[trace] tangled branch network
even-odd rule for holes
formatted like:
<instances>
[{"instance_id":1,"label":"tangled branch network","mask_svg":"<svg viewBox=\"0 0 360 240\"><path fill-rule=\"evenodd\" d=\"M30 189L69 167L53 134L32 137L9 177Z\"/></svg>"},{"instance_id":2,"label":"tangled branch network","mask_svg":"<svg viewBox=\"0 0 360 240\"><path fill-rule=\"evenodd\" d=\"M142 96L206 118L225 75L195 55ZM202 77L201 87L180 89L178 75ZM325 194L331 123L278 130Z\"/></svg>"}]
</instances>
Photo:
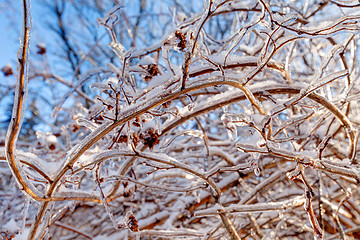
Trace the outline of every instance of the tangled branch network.
<instances>
[{"instance_id":1,"label":"tangled branch network","mask_svg":"<svg viewBox=\"0 0 360 240\"><path fill-rule=\"evenodd\" d=\"M0 225L5 226L0 236L26 237L30 239L360 239L360 197L359 188L360 174L358 150L359 108L359 43L360 19L358 2L334 0L322 1L208 0L197 14L187 16L175 10L171 29L151 45L145 45L138 30L135 35L129 20L127 30L134 41L133 48L126 47L119 39L117 26L126 20L122 6L116 6L97 22L109 32L109 45L116 57L113 63L84 72L54 109L54 116L66 111L70 117L53 131L39 136L36 142L17 141L25 105L28 66L27 62L30 13L28 2L24 0L24 28L14 109L1 158L9 163L0 170L9 182L18 182L14 191L14 184L0 183L1 209ZM91 94L80 94L84 85L91 85ZM69 108L64 102L73 97L77 102ZM10 223L15 221L20 227L11 232Z\"/></svg>"}]
</instances>

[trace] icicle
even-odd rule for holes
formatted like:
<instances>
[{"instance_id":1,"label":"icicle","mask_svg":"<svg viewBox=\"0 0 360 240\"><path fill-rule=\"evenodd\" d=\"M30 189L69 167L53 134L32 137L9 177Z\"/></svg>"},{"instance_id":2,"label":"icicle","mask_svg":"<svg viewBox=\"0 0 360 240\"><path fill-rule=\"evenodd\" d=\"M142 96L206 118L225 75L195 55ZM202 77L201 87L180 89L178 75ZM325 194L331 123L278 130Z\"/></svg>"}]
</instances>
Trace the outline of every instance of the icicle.
<instances>
[{"instance_id":1,"label":"icicle","mask_svg":"<svg viewBox=\"0 0 360 240\"><path fill-rule=\"evenodd\" d=\"M229 138L233 140L236 139L237 135L237 130L236 126L245 127L243 126L248 126L252 121L251 117L248 116L244 114L232 114L226 113L222 115L221 120L228 131Z\"/></svg>"},{"instance_id":2,"label":"icicle","mask_svg":"<svg viewBox=\"0 0 360 240\"><path fill-rule=\"evenodd\" d=\"M77 205L75 201L71 201L68 206L69 211L73 213L75 211L76 205Z\"/></svg>"},{"instance_id":3,"label":"icicle","mask_svg":"<svg viewBox=\"0 0 360 240\"><path fill-rule=\"evenodd\" d=\"M254 168L254 173L256 176L260 176L260 170L257 166L257 168Z\"/></svg>"},{"instance_id":4,"label":"icicle","mask_svg":"<svg viewBox=\"0 0 360 240\"><path fill-rule=\"evenodd\" d=\"M98 179L99 176L96 174L98 174L97 171L92 171L93 178L96 183L98 189L100 194L100 197L102 201L102 205L104 206L105 210L111 221L112 222L115 229L119 229L123 226L117 222L108 203L105 195L101 187L101 185Z\"/></svg>"},{"instance_id":5,"label":"icicle","mask_svg":"<svg viewBox=\"0 0 360 240\"><path fill-rule=\"evenodd\" d=\"M254 172L254 173L257 177L260 176L260 170L258 166L258 160L260 156L261 155L257 152L254 152L250 154L253 156L253 159L250 160L250 165Z\"/></svg>"},{"instance_id":6,"label":"icicle","mask_svg":"<svg viewBox=\"0 0 360 240\"><path fill-rule=\"evenodd\" d=\"M49 229L47 226L44 230L43 234L41 235L43 236L42 239L50 239L50 236Z\"/></svg>"},{"instance_id":7,"label":"icicle","mask_svg":"<svg viewBox=\"0 0 360 240\"><path fill-rule=\"evenodd\" d=\"M30 203L30 198L26 196L25 195L25 199L24 208L22 214L23 216L21 225L20 229L20 233L23 233L25 228L26 223L26 219Z\"/></svg>"},{"instance_id":8,"label":"icicle","mask_svg":"<svg viewBox=\"0 0 360 240\"><path fill-rule=\"evenodd\" d=\"M284 220L284 214L285 210L284 209L280 209L279 212L279 219Z\"/></svg>"}]
</instances>

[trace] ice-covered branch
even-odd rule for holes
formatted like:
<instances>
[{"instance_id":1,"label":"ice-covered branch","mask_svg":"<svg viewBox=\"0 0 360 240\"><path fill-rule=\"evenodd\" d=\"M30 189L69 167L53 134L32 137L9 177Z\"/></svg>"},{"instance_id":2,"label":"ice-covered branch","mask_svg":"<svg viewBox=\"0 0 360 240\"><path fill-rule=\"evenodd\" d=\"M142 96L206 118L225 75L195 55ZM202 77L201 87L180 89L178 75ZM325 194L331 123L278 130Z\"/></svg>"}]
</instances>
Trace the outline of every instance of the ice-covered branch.
<instances>
[{"instance_id":1,"label":"ice-covered branch","mask_svg":"<svg viewBox=\"0 0 360 240\"><path fill-rule=\"evenodd\" d=\"M16 147L16 143L24 116L24 111L27 94L28 71L29 44L30 38L31 20L30 1L26 0L22 0L23 21L21 46L18 55L18 76L11 119L6 138L6 157L10 168L21 190L26 194L35 200L41 200L45 197L29 183L18 161L15 157Z\"/></svg>"},{"instance_id":2,"label":"ice-covered branch","mask_svg":"<svg viewBox=\"0 0 360 240\"><path fill-rule=\"evenodd\" d=\"M304 197L300 196L292 199L286 200L287 201L277 202L260 203L245 205L235 205L227 207L220 207L216 206L212 208L209 208L205 210L200 210L195 213L196 216L211 215L216 215L220 212L232 213L241 212L256 212L271 211L284 209L296 207L303 205L305 201Z\"/></svg>"}]
</instances>

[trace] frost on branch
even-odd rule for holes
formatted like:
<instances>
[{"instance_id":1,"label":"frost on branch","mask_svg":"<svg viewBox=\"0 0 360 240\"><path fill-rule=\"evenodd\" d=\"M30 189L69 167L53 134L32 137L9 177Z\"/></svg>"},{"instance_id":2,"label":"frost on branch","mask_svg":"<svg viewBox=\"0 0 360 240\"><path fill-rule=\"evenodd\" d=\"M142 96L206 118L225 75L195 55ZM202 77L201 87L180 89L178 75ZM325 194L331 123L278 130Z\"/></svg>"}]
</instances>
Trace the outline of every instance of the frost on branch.
<instances>
[{"instance_id":1,"label":"frost on branch","mask_svg":"<svg viewBox=\"0 0 360 240\"><path fill-rule=\"evenodd\" d=\"M68 72L63 73L46 58L54 49L46 42L46 53L40 56L44 64L34 64L30 74L33 81L44 81L49 87L39 102L51 107L57 117L51 120L45 116L39 103L32 101L31 112L40 112L42 124L35 125L41 129L30 134L21 133L14 154L14 161L21 174L17 176L5 164L5 149L1 147L0 208L5 214L0 223L2 237L26 236L30 239L50 238L55 239L168 239L314 239L356 239L360 238L359 195L360 172L357 151L359 132L359 76L358 61L359 3L348 1L293 1L289 3L282 1L195 1L181 6L175 1L147 1L124 1L123 5L94 1L92 5L74 2L68 3L79 21L73 22L65 18L59 5L54 7L64 48L56 49L62 57L68 56L63 64ZM66 24L88 30L96 35L83 37ZM21 178L27 197L23 196L15 183L14 177ZM85 13L90 7L98 18L99 27L91 28L97 21ZM30 97L35 99L40 92L30 86Z\"/></svg>"}]
</instances>

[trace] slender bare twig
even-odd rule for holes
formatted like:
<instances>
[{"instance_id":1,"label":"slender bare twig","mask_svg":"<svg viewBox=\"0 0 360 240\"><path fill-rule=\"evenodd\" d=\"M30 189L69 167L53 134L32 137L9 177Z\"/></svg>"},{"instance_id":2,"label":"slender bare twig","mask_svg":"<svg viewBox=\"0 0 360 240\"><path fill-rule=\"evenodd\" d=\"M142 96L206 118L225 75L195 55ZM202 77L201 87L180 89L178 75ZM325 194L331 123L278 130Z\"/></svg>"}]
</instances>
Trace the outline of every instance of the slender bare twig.
<instances>
[{"instance_id":1,"label":"slender bare twig","mask_svg":"<svg viewBox=\"0 0 360 240\"><path fill-rule=\"evenodd\" d=\"M29 1L25 0L22 0L23 21L22 38L22 44L19 51L18 56L18 67L19 71L18 75L17 88L15 94L13 109L13 113L11 119L7 134L6 143L6 156L9 166L12 171L15 178L19 185L20 189L26 193L35 200L42 200L43 196L39 195L39 193L35 193L33 188L31 189L27 182L22 173L22 169L19 167L15 158L16 146L16 141L21 127L22 115L25 105L27 90L27 66L29 51L30 31L31 17Z\"/></svg>"},{"instance_id":2,"label":"slender bare twig","mask_svg":"<svg viewBox=\"0 0 360 240\"><path fill-rule=\"evenodd\" d=\"M55 222L54 225L55 225L62 228L76 233L88 239L93 239L92 237L78 230L73 228L73 227L59 222Z\"/></svg>"}]
</instances>

